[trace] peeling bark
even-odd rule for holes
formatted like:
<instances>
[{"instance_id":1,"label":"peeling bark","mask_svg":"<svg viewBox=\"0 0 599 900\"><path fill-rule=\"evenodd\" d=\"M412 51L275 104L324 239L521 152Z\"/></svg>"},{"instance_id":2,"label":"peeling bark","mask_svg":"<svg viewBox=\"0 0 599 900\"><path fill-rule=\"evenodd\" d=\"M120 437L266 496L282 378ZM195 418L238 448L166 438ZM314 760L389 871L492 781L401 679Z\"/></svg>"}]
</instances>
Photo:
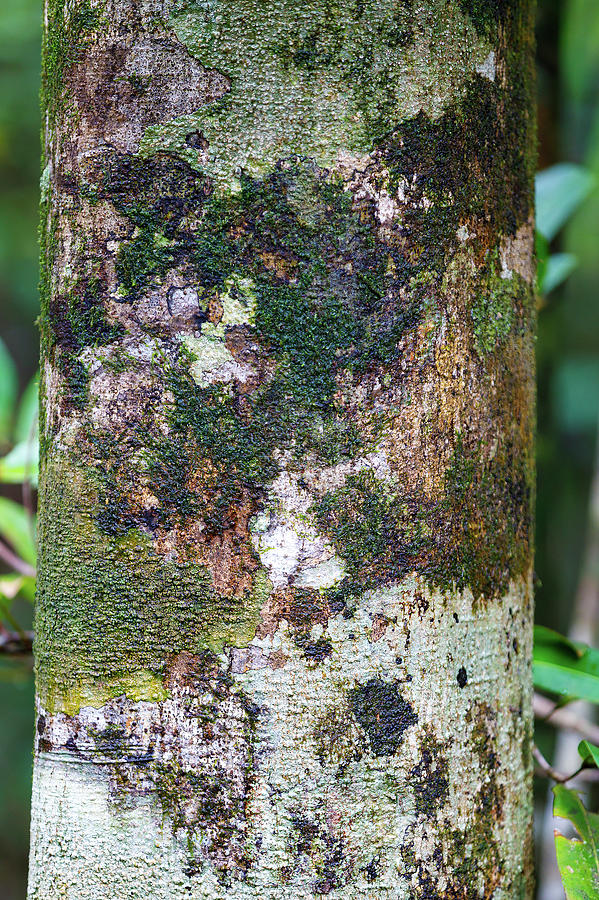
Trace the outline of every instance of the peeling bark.
<instances>
[{"instance_id":1,"label":"peeling bark","mask_svg":"<svg viewBox=\"0 0 599 900\"><path fill-rule=\"evenodd\" d=\"M351 4L200 0L47 0L44 56L45 166L42 181L42 466L40 486L40 570L36 620L37 719L29 899L228 898L522 898L531 896L530 691L534 388L532 3L392 0Z\"/></svg>"}]
</instances>

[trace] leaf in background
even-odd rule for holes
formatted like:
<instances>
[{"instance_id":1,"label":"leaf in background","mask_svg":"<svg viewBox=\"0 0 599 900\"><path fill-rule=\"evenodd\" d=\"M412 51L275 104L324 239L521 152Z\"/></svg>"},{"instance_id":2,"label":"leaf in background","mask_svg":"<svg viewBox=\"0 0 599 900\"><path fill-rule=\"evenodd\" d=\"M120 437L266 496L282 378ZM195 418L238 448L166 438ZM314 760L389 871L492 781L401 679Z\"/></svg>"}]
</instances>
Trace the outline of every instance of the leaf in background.
<instances>
[{"instance_id":1,"label":"leaf in background","mask_svg":"<svg viewBox=\"0 0 599 900\"><path fill-rule=\"evenodd\" d=\"M572 273L578 267L578 259L574 254L568 253L558 253L550 256L546 262L545 268L542 276L539 280L539 291L543 294L547 294L559 287Z\"/></svg>"},{"instance_id":2,"label":"leaf in background","mask_svg":"<svg viewBox=\"0 0 599 900\"><path fill-rule=\"evenodd\" d=\"M0 577L0 596L6 600L12 601L18 594L21 589L24 580L24 576L18 575L7 575Z\"/></svg>"},{"instance_id":3,"label":"leaf in background","mask_svg":"<svg viewBox=\"0 0 599 900\"><path fill-rule=\"evenodd\" d=\"M575 838L569 839L556 831L555 837L557 860L564 887L568 900L596 900L599 896L599 815L588 812L576 792L561 785L557 785L553 788L554 796L554 815L569 820L580 836L580 840Z\"/></svg>"},{"instance_id":4,"label":"leaf in background","mask_svg":"<svg viewBox=\"0 0 599 900\"><path fill-rule=\"evenodd\" d=\"M551 381L551 398L556 420L563 431L576 434L586 430L592 433L596 430L599 414L599 355L588 356L579 351L575 356L563 356L554 369Z\"/></svg>"},{"instance_id":5,"label":"leaf in background","mask_svg":"<svg viewBox=\"0 0 599 900\"><path fill-rule=\"evenodd\" d=\"M0 459L0 482L17 484L29 481L35 486L37 482L39 455L39 447L38 440L24 441L18 444L4 457Z\"/></svg>"},{"instance_id":6,"label":"leaf in background","mask_svg":"<svg viewBox=\"0 0 599 900\"><path fill-rule=\"evenodd\" d=\"M535 181L536 225L537 229L549 243L590 193L594 184L594 179L590 172L581 166L570 163L559 163L537 174Z\"/></svg>"},{"instance_id":7,"label":"leaf in background","mask_svg":"<svg viewBox=\"0 0 599 900\"><path fill-rule=\"evenodd\" d=\"M17 411L14 432L14 439L15 443L25 442L32 439L37 433L38 403L38 374L30 382L23 393Z\"/></svg>"},{"instance_id":8,"label":"leaf in background","mask_svg":"<svg viewBox=\"0 0 599 900\"><path fill-rule=\"evenodd\" d=\"M36 561L36 552L30 517L26 509L21 505L5 497L0 497L0 534L13 548L23 560L34 566Z\"/></svg>"},{"instance_id":9,"label":"leaf in background","mask_svg":"<svg viewBox=\"0 0 599 900\"><path fill-rule=\"evenodd\" d=\"M18 388L18 381L15 365L2 339L0 339L0 443L7 443L10 439Z\"/></svg>"},{"instance_id":10,"label":"leaf in background","mask_svg":"<svg viewBox=\"0 0 599 900\"><path fill-rule=\"evenodd\" d=\"M534 625L534 636L535 648L540 647L544 645L562 647L570 651L576 658L580 658L588 648L588 645L574 640L556 631L545 626Z\"/></svg>"},{"instance_id":11,"label":"leaf in background","mask_svg":"<svg viewBox=\"0 0 599 900\"><path fill-rule=\"evenodd\" d=\"M586 740L581 742L578 747L578 752L584 762L599 768L599 747Z\"/></svg>"},{"instance_id":12,"label":"leaf in background","mask_svg":"<svg viewBox=\"0 0 599 900\"><path fill-rule=\"evenodd\" d=\"M24 576L22 580L22 584L19 592L21 597L33 604L36 592L36 577Z\"/></svg>"},{"instance_id":13,"label":"leaf in background","mask_svg":"<svg viewBox=\"0 0 599 900\"><path fill-rule=\"evenodd\" d=\"M537 261L537 283L538 291L542 296L545 292L544 287L547 265L550 254L549 243L537 229L535 235L535 253Z\"/></svg>"},{"instance_id":14,"label":"leaf in background","mask_svg":"<svg viewBox=\"0 0 599 900\"><path fill-rule=\"evenodd\" d=\"M573 698L588 700L599 704L599 651L578 642L573 642L551 630L537 626L535 630L535 640L533 656L533 675L535 687L551 693Z\"/></svg>"}]
</instances>

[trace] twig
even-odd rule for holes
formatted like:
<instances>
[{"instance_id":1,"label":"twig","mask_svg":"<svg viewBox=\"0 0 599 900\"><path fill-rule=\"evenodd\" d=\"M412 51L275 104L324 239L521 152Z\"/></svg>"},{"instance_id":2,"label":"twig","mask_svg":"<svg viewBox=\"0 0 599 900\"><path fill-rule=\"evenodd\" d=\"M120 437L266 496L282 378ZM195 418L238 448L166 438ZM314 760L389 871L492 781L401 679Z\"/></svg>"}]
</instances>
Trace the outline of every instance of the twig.
<instances>
[{"instance_id":1,"label":"twig","mask_svg":"<svg viewBox=\"0 0 599 900\"><path fill-rule=\"evenodd\" d=\"M0 559L8 565L14 570L24 576L35 577L36 573L35 569L16 554L0 539Z\"/></svg>"},{"instance_id":2,"label":"twig","mask_svg":"<svg viewBox=\"0 0 599 900\"><path fill-rule=\"evenodd\" d=\"M599 769L585 769L583 764L574 773L566 774L559 772L550 765L536 745L533 745L533 756L537 762L538 766L535 773L550 778L559 783L565 783L579 777L585 776L585 780L599 780ZM592 777L588 776L593 773Z\"/></svg>"},{"instance_id":3,"label":"twig","mask_svg":"<svg viewBox=\"0 0 599 900\"><path fill-rule=\"evenodd\" d=\"M573 731L595 744L599 745L599 726L577 715L567 708L556 706L551 700L535 692L533 700L533 708L535 717L557 728Z\"/></svg>"},{"instance_id":4,"label":"twig","mask_svg":"<svg viewBox=\"0 0 599 900\"><path fill-rule=\"evenodd\" d=\"M30 655L32 652L33 636L33 632L24 632L20 634L16 632L4 631L0 634L0 654L17 655Z\"/></svg>"}]
</instances>

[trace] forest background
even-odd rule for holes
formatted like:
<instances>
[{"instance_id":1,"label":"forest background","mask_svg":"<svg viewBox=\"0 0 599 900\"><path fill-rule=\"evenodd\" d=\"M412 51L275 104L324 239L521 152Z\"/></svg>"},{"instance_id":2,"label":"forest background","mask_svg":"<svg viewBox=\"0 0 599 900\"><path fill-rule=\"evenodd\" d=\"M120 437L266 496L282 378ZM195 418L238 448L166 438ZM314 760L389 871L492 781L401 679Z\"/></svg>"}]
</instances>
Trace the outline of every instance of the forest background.
<instances>
[{"instance_id":1,"label":"forest background","mask_svg":"<svg viewBox=\"0 0 599 900\"><path fill-rule=\"evenodd\" d=\"M542 291L539 303L536 585L537 623L568 633L586 559L593 541L599 542L599 523L589 517L590 491L598 457L597 436L599 413L599 5L596 0L539 0L537 17L538 169L547 173L538 180L545 233L539 240ZM14 445L29 445L36 398L32 384L38 364L38 270L37 215L39 183L39 88L41 25L41 0L1 0L0 17L0 456L13 461L7 466L0 458L0 537L4 527L19 530L20 523L2 526L12 508L3 499L28 505L16 470L33 462L14 455ZM30 658L0 656L0 896L5 900L21 900L25 895L33 722L33 679ZM0 566L0 621L11 629L15 622L26 631L32 626L31 583L25 576L15 593L16 582L2 579L11 567ZM539 725L535 740L546 758L552 758L555 730ZM540 832L548 782L537 779L538 830ZM587 568L586 576L595 579L594 593L599 596L599 572ZM27 557L27 535L22 535L21 557ZM599 791L591 802L595 811L599 806ZM599 626L595 625L596 646Z\"/></svg>"}]
</instances>

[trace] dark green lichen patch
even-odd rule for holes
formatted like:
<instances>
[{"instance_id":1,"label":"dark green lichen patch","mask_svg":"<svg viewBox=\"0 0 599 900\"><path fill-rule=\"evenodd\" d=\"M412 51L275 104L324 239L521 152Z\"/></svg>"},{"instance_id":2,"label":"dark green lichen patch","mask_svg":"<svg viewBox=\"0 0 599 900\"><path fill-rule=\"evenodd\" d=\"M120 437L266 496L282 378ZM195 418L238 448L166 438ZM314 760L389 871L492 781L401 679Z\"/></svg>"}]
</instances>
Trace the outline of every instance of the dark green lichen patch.
<instances>
[{"instance_id":1,"label":"dark green lichen patch","mask_svg":"<svg viewBox=\"0 0 599 900\"><path fill-rule=\"evenodd\" d=\"M311 639L308 635L300 633L294 636L294 640L296 644L302 651L304 658L313 666L317 665L332 654L332 643L329 638L321 637L315 640Z\"/></svg>"},{"instance_id":2,"label":"dark green lichen patch","mask_svg":"<svg viewBox=\"0 0 599 900\"><path fill-rule=\"evenodd\" d=\"M103 284L98 276L79 278L66 296L57 296L50 299L45 312L44 335L47 352L63 376L67 387L67 400L77 408L82 408L87 398L88 371L85 365L78 357L84 348L107 345L118 339L125 331L119 323L109 323L102 300Z\"/></svg>"},{"instance_id":3,"label":"dark green lichen patch","mask_svg":"<svg viewBox=\"0 0 599 900\"><path fill-rule=\"evenodd\" d=\"M44 30L43 50L42 87L41 96L43 108L48 112L49 124L52 125L65 107L67 96L65 85L65 77L72 66L82 59L95 31L100 27L102 18L101 12L97 5L93 6L90 0L79 0L67 5L61 0L50 0L47 4L47 26Z\"/></svg>"},{"instance_id":4,"label":"dark green lichen patch","mask_svg":"<svg viewBox=\"0 0 599 900\"><path fill-rule=\"evenodd\" d=\"M340 372L358 371L397 354L397 340L416 321L387 272L388 252L378 238L372 214L354 210L350 195L314 165L300 160L283 163L264 181L242 177L240 193L229 197L211 196L209 183L186 164L164 153L142 162L127 154L114 154L87 175L97 198L110 201L135 229L131 239L123 243L115 264L122 300L133 303L153 281L160 282L166 271L181 265L200 293L204 309L219 307L219 296L233 278L246 280L256 301L251 326L236 326L239 335L254 345L253 358L258 367L268 360L270 374L256 390L241 392L227 385L198 385L192 376L193 355L181 348L178 360L166 362L162 376L173 399L169 411L169 435L146 441L152 485L165 521L181 521L193 515L202 518L208 530L215 533L230 527L232 511L242 503L249 512L256 510L265 486L277 472L272 451L289 449L301 459L309 452L327 464L355 455L363 446L357 426L338 408L336 376Z\"/></svg>"},{"instance_id":5,"label":"dark green lichen patch","mask_svg":"<svg viewBox=\"0 0 599 900\"><path fill-rule=\"evenodd\" d=\"M508 6L514 0L459 0L460 5L464 12L470 16L477 28L485 30L497 22L504 13Z\"/></svg>"},{"instance_id":6,"label":"dark green lichen patch","mask_svg":"<svg viewBox=\"0 0 599 900\"><path fill-rule=\"evenodd\" d=\"M486 277L484 263L486 254L495 248L498 235L514 235L519 227L529 221L533 211L532 178L534 171L534 156L523 136L531 132L530 109L522 97L511 97L516 89L511 85L505 89L498 84L480 76L474 76L464 98L434 122L423 113L406 122L392 135L381 142L382 157L390 173L390 184L393 191L400 187L406 195L406 207L402 212L402 244L404 248L403 266L399 267L397 274L400 279L420 273L432 273L437 280L442 276L451 257L459 247L458 228L469 223L476 223L470 243L476 250L481 267L477 279L484 291Z\"/></svg>"},{"instance_id":7,"label":"dark green lichen patch","mask_svg":"<svg viewBox=\"0 0 599 900\"><path fill-rule=\"evenodd\" d=\"M368 882L371 883L375 882L380 876L380 857L374 856L367 865L362 870L366 876Z\"/></svg>"},{"instance_id":8,"label":"dark green lichen patch","mask_svg":"<svg viewBox=\"0 0 599 900\"><path fill-rule=\"evenodd\" d=\"M89 346L96 347L109 344L118 339L125 331L119 323L109 323L102 300L103 285L99 277L84 277L77 280L67 296L58 296L50 300L46 320L47 349L64 378L67 385L67 398L76 408L82 408L87 398L88 373L85 365L78 357L82 350Z\"/></svg>"},{"instance_id":9,"label":"dark green lichen patch","mask_svg":"<svg viewBox=\"0 0 599 900\"><path fill-rule=\"evenodd\" d=\"M447 748L436 740L432 735L428 734L422 750L421 758L417 765L413 767L409 774L409 782L414 792L415 806L417 813L428 818L433 818L439 810L448 802L449 790Z\"/></svg>"},{"instance_id":10,"label":"dark green lichen patch","mask_svg":"<svg viewBox=\"0 0 599 900\"><path fill-rule=\"evenodd\" d=\"M384 756L393 755L400 746L404 731L415 724L418 718L411 706L401 695L397 684L373 678L364 684L358 685L349 692L350 703L354 717L369 737L371 752L376 756Z\"/></svg>"},{"instance_id":11,"label":"dark green lichen patch","mask_svg":"<svg viewBox=\"0 0 599 900\"><path fill-rule=\"evenodd\" d=\"M183 520L192 515L201 517L209 533L217 533L231 527L231 517L236 516L242 503L251 504L251 512L256 510L265 485L278 471L271 455L276 439L265 416L258 415L253 421L239 412L239 407L226 389L218 385L201 388L195 382L184 365L169 372L166 380L174 398L169 408L170 436L156 441L150 448L150 473L154 492L160 501L163 512L173 519Z\"/></svg>"},{"instance_id":12,"label":"dark green lichen patch","mask_svg":"<svg viewBox=\"0 0 599 900\"><path fill-rule=\"evenodd\" d=\"M123 301L135 301L152 282L159 283L169 269L184 263L193 249L194 228L211 189L209 180L200 176L185 163L172 155L161 153L145 160L126 153L112 153L86 173L90 188L96 200L107 200L135 227L135 233L131 240L122 244L117 257L116 266L120 296Z\"/></svg>"},{"instance_id":13,"label":"dark green lichen patch","mask_svg":"<svg viewBox=\"0 0 599 900\"><path fill-rule=\"evenodd\" d=\"M297 867L306 859L314 872L312 890L315 895L327 895L336 888L343 886L351 875L352 867L342 837L331 830L326 823L297 811L291 818L292 829L288 848ZM289 881L289 875L283 873L283 882Z\"/></svg>"},{"instance_id":14,"label":"dark green lichen patch","mask_svg":"<svg viewBox=\"0 0 599 900\"><path fill-rule=\"evenodd\" d=\"M445 474L444 491L438 499L415 492L405 497L395 486L379 480L369 471L348 477L342 488L328 493L314 509L316 521L346 562L349 572L348 579L368 587L390 580L398 580L416 570L432 584L447 589L454 585L461 590L469 586L477 600L481 597L489 598L505 593L510 579L524 573L528 564L531 533L531 485L527 459L509 446L497 449L490 461L480 448L467 449L458 435L455 455Z\"/></svg>"},{"instance_id":15,"label":"dark green lichen patch","mask_svg":"<svg viewBox=\"0 0 599 900\"><path fill-rule=\"evenodd\" d=\"M343 487L336 491L327 493L314 511L319 528L329 535L338 551L346 561L351 577L366 586L378 580L389 580L402 575L415 565L427 536L431 536L430 525L426 522L427 507L408 499L404 503L369 471L347 478Z\"/></svg>"}]
</instances>

